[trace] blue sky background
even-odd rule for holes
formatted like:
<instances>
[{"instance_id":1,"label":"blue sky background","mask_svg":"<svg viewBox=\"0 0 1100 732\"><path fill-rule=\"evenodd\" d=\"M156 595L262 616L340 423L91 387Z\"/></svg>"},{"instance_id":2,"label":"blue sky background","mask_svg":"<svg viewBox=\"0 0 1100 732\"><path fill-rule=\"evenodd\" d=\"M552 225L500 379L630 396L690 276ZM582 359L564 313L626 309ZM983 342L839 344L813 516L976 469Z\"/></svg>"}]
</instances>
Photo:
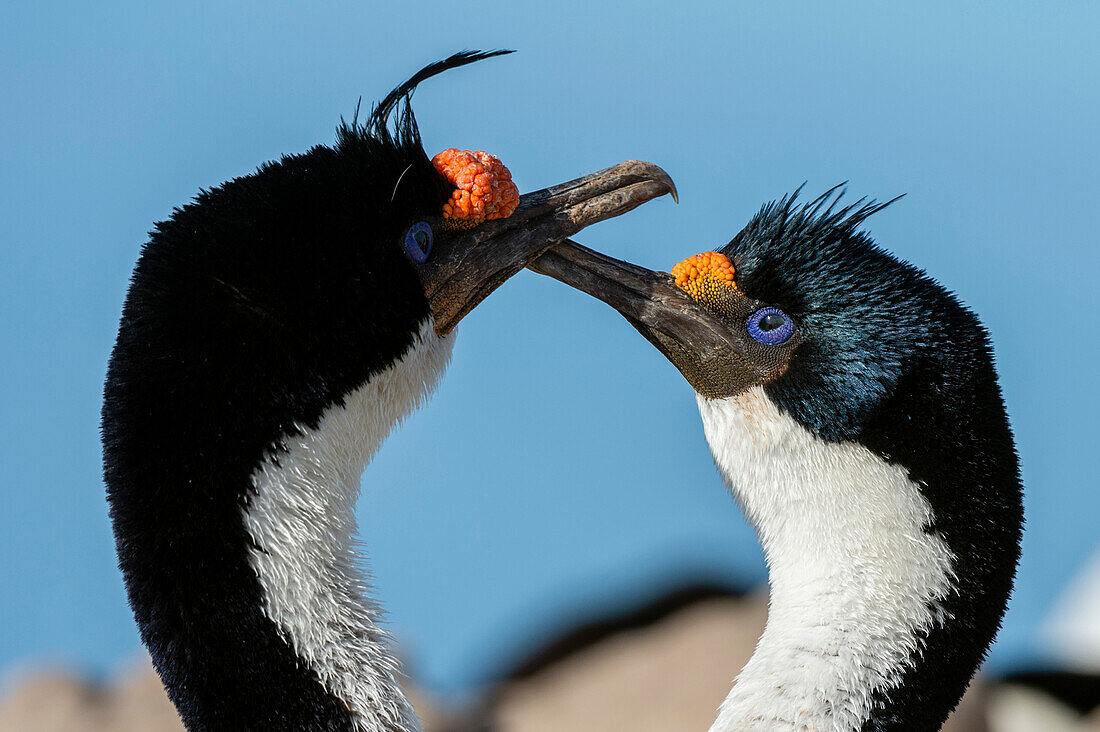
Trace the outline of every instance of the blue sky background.
<instances>
[{"instance_id":1,"label":"blue sky background","mask_svg":"<svg viewBox=\"0 0 1100 732\"><path fill-rule=\"evenodd\" d=\"M908 196L867 224L882 245L933 273L981 314L992 332L1027 483L1028 530L1017 592L991 661L1002 670L1043 655L1035 631L1062 589L1098 545L1097 424L1098 249L1096 239L1100 114L1100 4L930 2L890 8L878 3L597 3L569 1L531 5L431 3L5 3L0 13L0 296L0 466L0 669L49 662L108 672L140 646L116 568L100 475L98 429L101 384L131 266L149 227L199 191L283 154L330 142L340 115L379 97L423 65L463 48L515 47L520 53L452 72L423 86L414 103L429 154L450 146L487 149L504 159L522 190L531 190L633 157L657 161L678 181L681 204L664 199L582 233L587 245L664 270L688 254L722 246L761 204L806 182L810 195L846 179L854 196ZM372 571L413 670L438 690L461 693L509 657L577 615L652 595L680 577L762 581L762 553L713 469L690 389L668 363L611 310L550 280L521 272L462 323L452 367L432 403L397 433L366 472L359 513Z\"/></svg>"}]
</instances>

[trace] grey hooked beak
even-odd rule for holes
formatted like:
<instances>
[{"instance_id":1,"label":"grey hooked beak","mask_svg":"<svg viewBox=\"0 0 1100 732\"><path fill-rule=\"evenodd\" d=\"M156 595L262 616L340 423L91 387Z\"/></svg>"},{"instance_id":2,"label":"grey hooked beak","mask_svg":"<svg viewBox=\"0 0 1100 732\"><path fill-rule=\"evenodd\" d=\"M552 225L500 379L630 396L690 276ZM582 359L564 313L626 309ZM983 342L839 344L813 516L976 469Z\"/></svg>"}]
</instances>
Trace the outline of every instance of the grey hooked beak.
<instances>
[{"instance_id":1,"label":"grey hooked beak","mask_svg":"<svg viewBox=\"0 0 1100 732\"><path fill-rule=\"evenodd\" d=\"M572 241L564 241L527 266L531 270L555 278L604 302L617 310L675 366L698 393L709 398L721 398L740 393L752 386L772 379L786 368L786 360L765 363L752 356L755 347L742 328L736 328L731 320L717 315L701 305L679 288L670 274L651 270L603 255ZM746 317L763 304L738 292L732 292L729 305L732 311Z\"/></svg>"}]
</instances>

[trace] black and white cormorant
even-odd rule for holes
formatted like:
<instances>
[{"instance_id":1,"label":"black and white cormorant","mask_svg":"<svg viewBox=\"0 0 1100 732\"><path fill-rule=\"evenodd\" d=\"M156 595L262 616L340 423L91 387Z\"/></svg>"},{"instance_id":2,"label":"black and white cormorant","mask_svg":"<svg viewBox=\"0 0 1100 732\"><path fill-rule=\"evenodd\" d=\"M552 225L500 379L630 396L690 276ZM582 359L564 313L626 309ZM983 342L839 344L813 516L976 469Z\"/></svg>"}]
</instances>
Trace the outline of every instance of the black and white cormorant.
<instances>
[{"instance_id":1,"label":"black and white cormorant","mask_svg":"<svg viewBox=\"0 0 1100 732\"><path fill-rule=\"evenodd\" d=\"M672 190L667 174L651 164L633 161L522 197L512 216L459 231L443 226L442 207L454 188L425 155L408 100L418 83L442 71L496 54L465 52L427 67L380 101L364 124L340 125L336 144L289 156L199 195L152 231L134 271L106 381L102 423L106 485L121 569L142 640L189 730L400 731L420 728L398 681L398 666L386 643L365 577L356 567L354 507L362 470L394 425L427 397L449 362L457 322L489 293L555 241Z\"/></svg>"},{"instance_id":2,"label":"black and white cormorant","mask_svg":"<svg viewBox=\"0 0 1100 732\"><path fill-rule=\"evenodd\" d=\"M938 729L960 698L1000 626L1018 562L1023 516L1018 462L986 331L972 311L925 273L878 248L859 225L882 206L862 202L841 208L829 193L804 206L792 195L766 206L723 249L684 260L669 276L603 256L568 241L548 252L531 266L611 304L676 366L695 390L706 436L718 469L756 529L769 565L770 607L766 628L710 730L920 731Z\"/></svg>"}]
</instances>

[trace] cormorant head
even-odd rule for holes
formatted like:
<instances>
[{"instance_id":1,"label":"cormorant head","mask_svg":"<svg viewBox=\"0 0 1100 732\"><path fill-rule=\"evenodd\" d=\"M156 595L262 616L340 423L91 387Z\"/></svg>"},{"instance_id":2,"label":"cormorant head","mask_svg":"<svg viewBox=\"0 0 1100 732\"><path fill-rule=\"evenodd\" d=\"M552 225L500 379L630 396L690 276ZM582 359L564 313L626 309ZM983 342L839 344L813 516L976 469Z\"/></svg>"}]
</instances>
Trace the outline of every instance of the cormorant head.
<instances>
[{"instance_id":1,"label":"cormorant head","mask_svg":"<svg viewBox=\"0 0 1100 732\"><path fill-rule=\"evenodd\" d=\"M718 468L757 529L768 558L778 630L761 640L755 687L747 665L713 729L738 729L743 715L754 715L778 699L806 700L820 710L845 710L860 728L938 729L958 700L1000 626L1018 560L1022 525L1022 495L1016 454L985 331L974 314L923 272L878 248L858 227L883 205L860 202L841 207L834 190L801 207L793 195L766 206L723 249L687 258L666 275L606 257L569 242L551 249L531 266L613 305L680 370L696 391L707 437ZM793 674L774 676L772 662ZM802 662L817 653L822 663Z\"/></svg>"},{"instance_id":2,"label":"cormorant head","mask_svg":"<svg viewBox=\"0 0 1100 732\"><path fill-rule=\"evenodd\" d=\"M346 729L369 715L350 701L368 699L391 729L414 717L392 685L394 665L380 648L372 618L350 549L354 520L349 518L362 466L393 425L431 391L448 362L455 324L500 284L553 243L596 221L617 215L673 189L667 175L652 164L631 162L520 198L503 165L488 155L450 151L435 162L425 153L408 100L418 83L436 74L496 54L461 53L425 68L385 97L364 120L340 125L336 142L268 163L252 173L203 192L154 228L135 267L106 379L102 417L105 478L119 560L143 639L188 727ZM279 625L278 598L289 598L289 613L317 646L347 643L334 653L303 651L292 631ZM274 580L256 567L278 555ZM350 692L359 668L369 695ZM322 681L324 667L341 679L335 689ZM318 587L324 598L304 598L302 587Z\"/></svg>"},{"instance_id":3,"label":"cormorant head","mask_svg":"<svg viewBox=\"0 0 1100 732\"><path fill-rule=\"evenodd\" d=\"M429 322L438 336L447 335L465 314L545 248L590 224L621 214L651 198L674 191L669 176L653 164L630 161L567 183L519 197L508 180L508 217L449 218L443 207L462 186L439 171L424 151L409 101L418 83L443 71L505 52L464 52L428 66L388 94L365 119L340 124L335 145L319 145L302 154L286 156L254 172L205 191L156 226L139 259L125 308L114 375L130 367L142 384L151 384L161 372L148 366L149 360L195 376L207 393L240 393L243 380L258 396L292 393L311 404L324 404L397 358ZM466 182L469 196L482 195L475 180ZM164 380L180 380L177 372Z\"/></svg>"},{"instance_id":4,"label":"cormorant head","mask_svg":"<svg viewBox=\"0 0 1100 732\"><path fill-rule=\"evenodd\" d=\"M376 106L364 124L341 125L335 150L345 174L359 178L347 185L357 193L351 204L360 207L358 218L374 227L371 237L383 243L386 250L378 255L393 260L394 267L413 271L420 282L434 318L437 333L444 335L485 297L547 247L586 226L627 211L656 196L676 192L669 176L654 164L632 161L521 197L494 215L452 215L450 202L465 194L443 175L442 155L431 161L423 149L409 100L418 83L445 70L510 51L484 53L464 52L427 67L392 92ZM495 189L502 181L516 194L507 170L493 158L492 165L509 177L506 181L489 180L491 171L483 166L485 185ZM465 180L467 190L477 190L478 181ZM466 155L475 169L479 164L474 156ZM465 171L468 178L480 171Z\"/></svg>"},{"instance_id":5,"label":"cormorant head","mask_svg":"<svg viewBox=\"0 0 1100 732\"><path fill-rule=\"evenodd\" d=\"M918 376L924 390L929 373L940 381L939 388L965 384L975 370L992 369L986 332L973 314L926 274L879 248L859 227L867 217L889 204L860 201L841 207L836 187L810 203L798 205L796 193L764 206L724 248L685 259L668 274L654 272L594 253L571 242L554 248L532 266L614 306L670 360L703 398L729 398L761 385L775 404L817 435L832 441L857 438L890 398Z\"/></svg>"}]
</instances>

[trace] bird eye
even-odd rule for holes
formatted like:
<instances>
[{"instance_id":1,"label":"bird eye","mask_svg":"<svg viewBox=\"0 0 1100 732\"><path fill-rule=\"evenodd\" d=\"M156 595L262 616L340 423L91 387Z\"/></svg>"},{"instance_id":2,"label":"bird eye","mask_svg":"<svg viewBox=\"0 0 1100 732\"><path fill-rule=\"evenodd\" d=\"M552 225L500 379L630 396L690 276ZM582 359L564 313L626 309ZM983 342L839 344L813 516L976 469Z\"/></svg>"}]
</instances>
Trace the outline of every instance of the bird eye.
<instances>
[{"instance_id":1,"label":"bird eye","mask_svg":"<svg viewBox=\"0 0 1100 732\"><path fill-rule=\"evenodd\" d=\"M757 341L766 345L777 345L785 342L793 335L795 328L793 321L779 309L771 306L759 309L749 317L747 325L750 336Z\"/></svg>"},{"instance_id":2,"label":"bird eye","mask_svg":"<svg viewBox=\"0 0 1100 732\"><path fill-rule=\"evenodd\" d=\"M433 242L433 233L431 225L423 221L415 224L406 231L404 237L404 244L406 252L410 258L419 263L426 262L430 254Z\"/></svg>"}]
</instances>

